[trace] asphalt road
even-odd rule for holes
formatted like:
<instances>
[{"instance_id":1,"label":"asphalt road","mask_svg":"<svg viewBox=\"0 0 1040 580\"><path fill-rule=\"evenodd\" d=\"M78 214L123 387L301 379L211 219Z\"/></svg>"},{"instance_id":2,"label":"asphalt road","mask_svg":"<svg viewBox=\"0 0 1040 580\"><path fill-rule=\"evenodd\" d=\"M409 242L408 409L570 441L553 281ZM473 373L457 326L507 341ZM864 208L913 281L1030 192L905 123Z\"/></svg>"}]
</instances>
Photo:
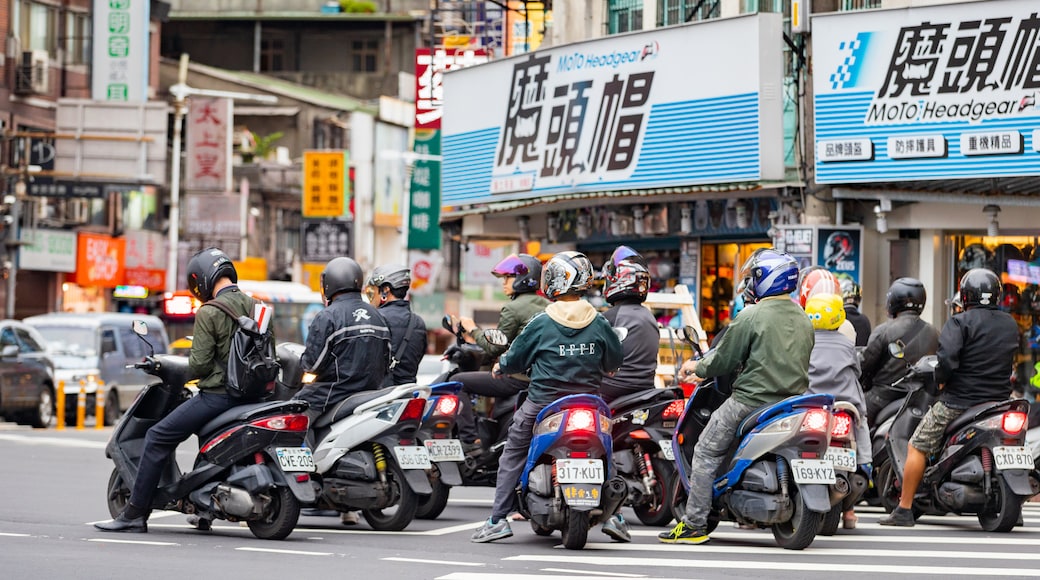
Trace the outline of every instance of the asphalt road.
<instances>
[{"instance_id":1,"label":"asphalt road","mask_svg":"<svg viewBox=\"0 0 1040 580\"><path fill-rule=\"evenodd\" d=\"M486 545L470 544L469 535L489 513L491 489L456 488L446 512L436 521L415 521L405 532L375 532L363 524L346 527L335 518L304 517L289 539L279 542L258 540L244 527L217 521L212 532L201 533L189 527L180 513L154 512L148 534L116 535L94 531L91 523L109 518L103 495L111 467L102 450L111 430L32 430L0 422L0 577L7 579L72 578L182 580L193 575L202 578L346 577L469 580L668 578L812 578L900 576L971 578L1037 578L1040 574L1040 503L1027 504L1024 526L1008 534L985 534L973 517L925 517L914 529L887 529L875 524L881 511L862 506L858 529L818 538L811 547L799 553L778 549L769 532L737 530L724 523L703 546L673 546L656 543L657 529L642 527L632 515L634 543L616 545L595 529L584 551L563 550L558 534L548 538L537 537L523 521L513 523L514 538ZM193 459L193 445L186 443L177 458L185 466Z\"/></svg>"}]
</instances>

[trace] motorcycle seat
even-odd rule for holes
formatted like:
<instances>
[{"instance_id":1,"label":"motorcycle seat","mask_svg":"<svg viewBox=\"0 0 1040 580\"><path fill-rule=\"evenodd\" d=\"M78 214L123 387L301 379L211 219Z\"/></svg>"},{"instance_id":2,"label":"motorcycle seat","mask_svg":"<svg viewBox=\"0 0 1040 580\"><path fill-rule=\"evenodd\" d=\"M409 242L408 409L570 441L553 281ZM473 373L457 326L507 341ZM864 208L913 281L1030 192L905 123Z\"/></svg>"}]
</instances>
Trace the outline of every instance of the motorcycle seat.
<instances>
[{"instance_id":1,"label":"motorcycle seat","mask_svg":"<svg viewBox=\"0 0 1040 580\"><path fill-rule=\"evenodd\" d=\"M762 417L772 408L772 405L766 405L755 410L744 419L739 425L737 430L735 439L738 441L748 434L759 422Z\"/></svg>"},{"instance_id":2,"label":"motorcycle seat","mask_svg":"<svg viewBox=\"0 0 1040 580\"><path fill-rule=\"evenodd\" d=\"M618 398L608 404L611 410L615 415L620 410L653 402L669 400L668 401L674 400L678 397L673 389L665 389L649 388Z\"/></svg>"},{"instance_id":3,"label":"motorcycle seat","mask_svg":"<svg viewBox=\"0 0 1040 580\"><path fill-rule=\"evenodd\" d=\"M249 421L257 417L276 414L280 412L301 413L306 410L306 402L292 401L280 401L251 403L235 406L214 418L203 426L198 432L198 437L200 441L204 442L216 435L232 423Z\"/></svg>"},{"instance_id":4,"label":"motorcycle seat","mask_svg":"<svg viewBox=\"0 0 1040 580\"><path fill-rule=\"evenodd\" d=\"M312 428L316 429L328 426L351 414L361 405L367 402L380 397L386 395L385 389L377 389L379 390L361 392L349 396L331 409L325 412L314 421Z\"/></svg>"},{"instance_id":5,"label":"motorcycle seat","mask_svg":"<svg viewBox=\"0 0 1040 580\"><path fill-rule=\"evenodd\" d=\"M1010 410L1016 402L1016 400L1007 400L1003 401L990 401L973 406L964 411L961 415L949 423L944 431L945 435L951 435L965 426L979 418L981 415L993 412Z\"/></svg>"}]
</instances>

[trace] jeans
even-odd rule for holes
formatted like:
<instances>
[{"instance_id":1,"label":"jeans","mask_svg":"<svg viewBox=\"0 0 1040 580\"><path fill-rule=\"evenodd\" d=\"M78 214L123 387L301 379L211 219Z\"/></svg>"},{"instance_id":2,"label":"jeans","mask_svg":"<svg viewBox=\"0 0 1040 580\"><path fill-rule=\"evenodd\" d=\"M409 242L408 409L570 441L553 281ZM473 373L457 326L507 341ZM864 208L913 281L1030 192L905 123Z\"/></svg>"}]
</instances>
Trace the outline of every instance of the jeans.
<instances>
[{"instance_id":1,"label":"jeans","mask_svg":"<svg viewBox=\"0 0 1040 580\"><path fill-rule=\"evenodd\" d=\"M507 376L493 377L491 372L472 372L458 373L452 376L450 380L463 383L462 395L459 397L460 407L456 420L460 439L465 443L473 443L478 437L472 402L470 395L481 395L491 397L507 397L517 394L528 386L527 382Z\"/></svg>"},{"instance_id":2,"label":"jeans","mask_svg":"<svg viewBox=\"0 0 1040 580\"><path fill-rule=\"evenodd\" d=\"M166 466L173 456L178 445L200 430L206 424L235 405L231 402L226 394L209 393L204 390L180 405L172 412L149 429L146 435L137 474L129 502L137 507L147 511L152 508L153 497Z\"/></svg>"},{"instance_id":3,"label":"jeans","mask_svg":"<svg viewBox=\"0 0 1040 580\"><path fill-rule=\"evenodd\" d=\"M537 415L546 406L526 400L519 408L514 415L503 452L500 458L492 513L492 518L496 521L507 516L514 508L516 496L515 490L526 461L533 434L533 429Z\"/></svg>"},{"instance_id":4,"label":"jeans","mask_svg":"<svg viewBox=\"0 0 1040 580\"><path fill-rule=\"evenodd\" d=\"M683 519L692 529L706 531L708 518L713 500L714 481L719 468L727 454L740 424L755 408L740 402L730 397L713 413L695 445L691 465L689 494Z\"/></svg>"}]
</instances>

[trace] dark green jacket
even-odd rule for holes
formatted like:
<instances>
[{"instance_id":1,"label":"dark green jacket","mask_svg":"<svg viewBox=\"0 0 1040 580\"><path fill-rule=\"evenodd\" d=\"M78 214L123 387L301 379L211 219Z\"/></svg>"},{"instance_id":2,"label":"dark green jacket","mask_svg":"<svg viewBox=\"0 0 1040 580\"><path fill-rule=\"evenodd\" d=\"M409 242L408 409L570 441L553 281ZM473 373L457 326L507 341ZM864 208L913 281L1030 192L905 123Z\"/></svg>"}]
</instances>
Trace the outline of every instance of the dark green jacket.
<instances>
[{"instance_id":1,"label":"dark green jacket","mask_svg":"<svg viewBox=\"0 0 1040 580\"><path fill-rule=\"evenodd\" d=\"M518 295L501 308L499 322L497 328L505 334L508 341L506 345L500 346L488 343L481 329L477 328L470 334L476 344L483 348L491 359L497 358L506 351L508 347L533 317L544 310L550 304L547 299L533 292L529 292Z\"/></svg>"},{"instance_id":2,"label":"dark green jacket","mask_svg":"<svg viewBox=\"0 0 1040 580\"><path fill-rule=\"evenodd\" d=\"M814 330L805 312L786 296L765 299L744 309L731 323L717 346L697 364L695 373L703 378L729 374L740 369L733 385L733 397L739 402L756 407L777 402L789 396L804 393L808 387L808 373L810 356L815 341Z\"/></svg>"},{"instance_id":3,"label":"dark green jacket","mask_svg":"<svg viewBox=\"0 0 1040 580\"><path fill-rule=\"evenodd\" d=\"M196 313L189 363L192 376L199 379L198 387L214 393L225 393L225 373L232 335L238 327L236 322L217 307L203 305ZM251 297L240 291L236 285L221 291L214 300L224 303L235 312L252 317L254 301Z\"/></svg>"}]
</instances>

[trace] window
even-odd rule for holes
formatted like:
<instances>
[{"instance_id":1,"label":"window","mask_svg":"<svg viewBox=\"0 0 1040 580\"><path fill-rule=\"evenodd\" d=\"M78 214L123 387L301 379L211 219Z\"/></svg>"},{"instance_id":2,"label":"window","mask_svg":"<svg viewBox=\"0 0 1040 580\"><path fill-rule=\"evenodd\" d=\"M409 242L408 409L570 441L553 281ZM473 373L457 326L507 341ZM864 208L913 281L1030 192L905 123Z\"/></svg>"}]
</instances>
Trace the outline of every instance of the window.
<instances>
[{"instance_id":1,"label":"window","mask_svg":"<svg viewBox=\"0 0 1040 580\"><path fill-rule=\"evenodd\" d=\"M379 41L376 39L364 39L351 41L352 65L353 72L378 72Z\"/></svg>"},{"instance_id":2,"label":"window","mask_svg":"<svg viewBox=\"0 0 1040 580\"><path fill-rule=\"evenodd\" d=\"M266 38L261 40L260 70L265 72L274 71L281 71L285 70L286 53L285 44L285 40L281 38Z\"/></svg>"},{"instance_id":3,"label":"window","mask_svg":"<svg viewBox=\"0 0 1040 580\"><path fill-rule=\"evenodd\" d=\"M85 64L90 63L91 20L88 13L68 12L66 16L66 23L64 43L66 54L66 63L71 64Z\"/></svg>"},{"instance_id":4,"label":"window","mask_svg":"<svg viewBox=\"0 0 1040 580\"><path fill-rule=\"evenodd\" d=\"M840 0L838 11L849 11L881 8L882 0Z\"/></svg>"},{"instance_id":5,"label":"window","mask_svg":"<svg viewBox=\"0 0 1040 580\"><path fill-rule=\"evenodd\" d=\"M698 21L718 18L721 14L721 0L658 0L658 13L661 26L680 24L688 21Z\"/></svg>"},{"instance_id":6,"label":"window","mask_svg":"<svg viewBox=\"0 0 1040 580\"><path fill-rule=\"evenodd\" d=\"M609 17L609 34L615 34L639 30L643 28L643 17L642 0L610 0L608 7Z\"/></svg>"},{"instance_id":7,"label":"window","mask_svg":"<svg viewBox=\"0 0 1040 580\"><path fill-rule=\"evenodd\" d=\"M36 353L41 352L44 350L40 344L33 338L31 334L24 329L20 328L14 328L15 332L19 340L21 353Z\"/></svg>"},{"instance_id":8,"label":"window","mask_svg":"<svg viewBox=\"0 0 1040 580\"><path fill-rule=\"evenodd\" d=\"M101 341L101 352L102 356L110 352L115 352L118 350L116 340L115 332L112 330L102 330Z\"/></svg>"},{"instance_id":9,"label":"window","mask_svg":"<svg viewBox=\"0 0 1040 580\"><path fill-rule=\"evenodd\" d=\"M22 50L46 50L53 53L57 46L56 40L57 34L57 9L51 6L23 0L21 7L19 30Z\"/></svg>"},{"instance_id":10,"label":"window","mask_svg":"<svg viewBox=\"0 0 1040 580\"><path fill-rule=\"evenodd\" d=\"M18 343L13 330L9 327L3 329L0 333L0 347L12 346L17 346Z\"/></svg>"},{"instance_id":11,"label":"window","mask_svg":"<svg viewBox=\"0 0 1040 580\"><path fill-rule=\"evenodd\" d=\"M788 15L790 14L790 0L741 0L741 13L772 12L776 12Z\"/></svg>"}]
</instances>

